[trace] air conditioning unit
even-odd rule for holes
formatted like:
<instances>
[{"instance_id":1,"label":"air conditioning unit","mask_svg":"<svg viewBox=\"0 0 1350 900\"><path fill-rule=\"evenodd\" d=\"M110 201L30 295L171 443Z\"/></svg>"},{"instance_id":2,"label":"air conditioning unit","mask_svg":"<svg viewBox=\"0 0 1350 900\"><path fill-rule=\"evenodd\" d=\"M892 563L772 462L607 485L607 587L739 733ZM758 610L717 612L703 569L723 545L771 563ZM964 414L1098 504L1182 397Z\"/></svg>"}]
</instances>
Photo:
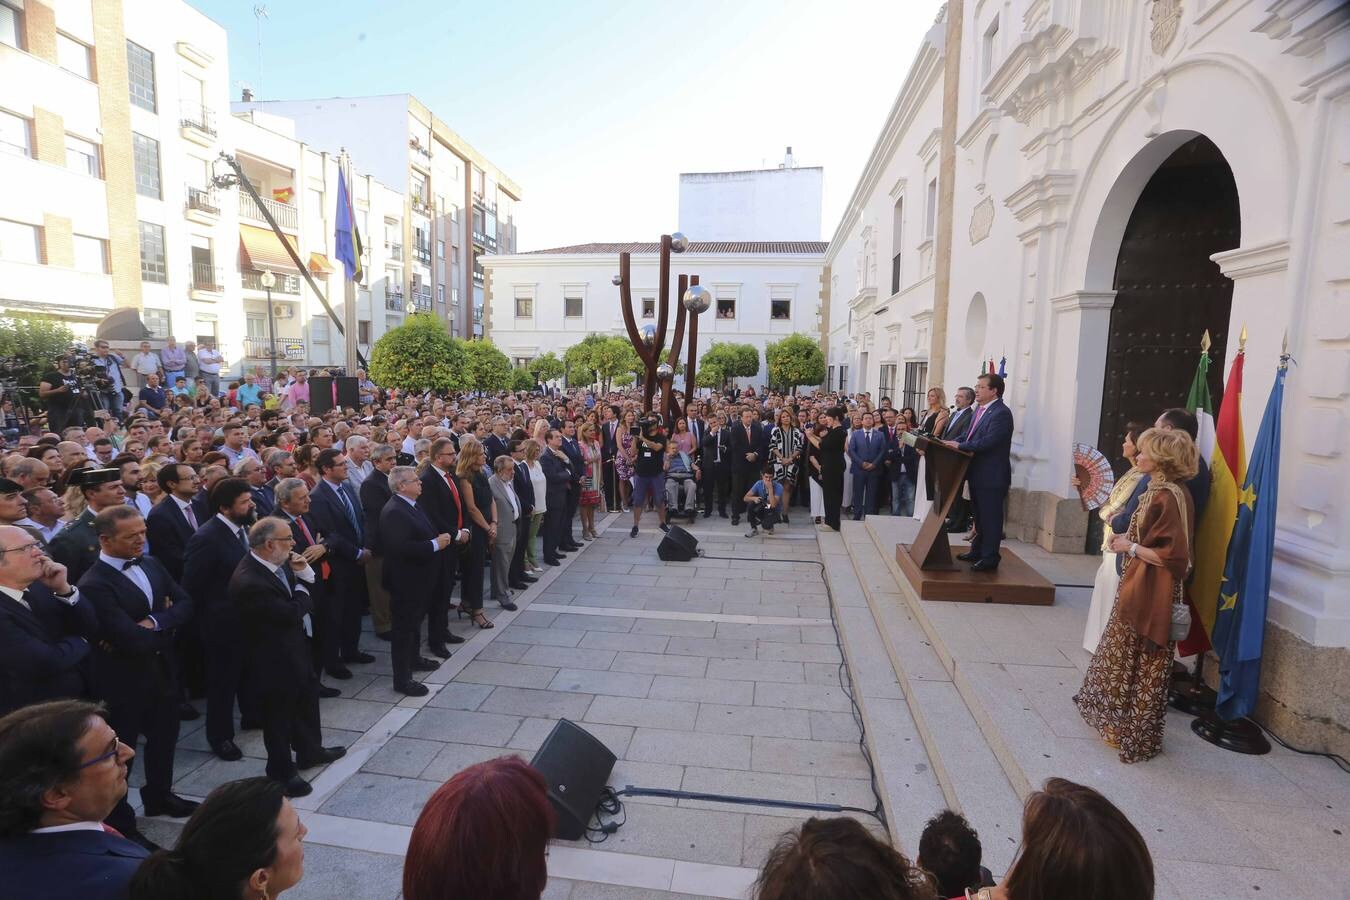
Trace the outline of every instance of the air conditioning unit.
<instances>
[{"instance_id":1,"label":"air conditioning unit","mask_svg":"<svg viewBox=\"0 0 1350 900\"><path fill-rule=\"evenodd\" d=\"M294 314L292 305L287 303L274 303L272 313L274 318L283 319L291 318Z\"/></svg>"}]
</instances>

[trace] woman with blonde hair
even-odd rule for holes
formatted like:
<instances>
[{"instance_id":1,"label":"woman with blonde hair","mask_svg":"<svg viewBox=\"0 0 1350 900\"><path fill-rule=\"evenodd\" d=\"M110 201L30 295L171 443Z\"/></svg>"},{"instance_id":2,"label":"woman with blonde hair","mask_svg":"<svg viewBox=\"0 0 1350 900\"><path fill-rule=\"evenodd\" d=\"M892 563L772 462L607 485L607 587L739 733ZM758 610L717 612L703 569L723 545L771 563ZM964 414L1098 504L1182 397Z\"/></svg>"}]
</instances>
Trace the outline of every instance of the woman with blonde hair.
<instances>
[{"instance_id":1,"label":"woman with blonde hair","mask_svg":"<svg viewBox=\"0 0 1350 900\"><path fill-rule=\"evenodd\" d=\"M483 446L479 441L462 439L456 471L466 522L470 531L470 540L461 562L460 574L461 592L460 615L468 614L480 629L494 628L493 623L483 614L483 594L484 572L490 544L494 542L496 535L496 507L487 473L487 462Z\"/></svg>"},{"instance_id":2,"label":"woman with blonde hair","mask_svg":"<svg viewBox=\"0 0 1350 900\"><path fill-rule=\"evenodd\" d=\"M595 530L595 512L601 501L600 476L602 461L601 446L597 438L598 428L588 420L581 425L578 434L579 445L584 464L583 478L580 487L580 495L578 508L583 528L583 539L589 540L598 538L598 534Z\"/></svg>"},{"instance_id":3,"label":"woman with blonde hair","mask_svg":"<svg viewBox=\"0 0 1350 900\"><path fill-rule=\"evenodd\" d=\"M1184 431L1150 428L1139 437L1135 465L1151 478L1124 534L1112 534L1109 548L1124 558L1120 583L1107 625L1074 701L1085 721L1098 730L1105 741L1118 750L1121 761L1127 763L1150 759L1161 750L1169 683L1176 640L1173 630L1174 609L1183 604L1184 584L1192 566L1193 502L1184 484L1198 472L1198 453L1194 441Z\"/></svg>"},{"instance_id":4,"label":"woman with blonde hair","mask_svg":"<svg viewBox=\"0 0 1350 900\"><path fill-rule=\"evenodd\" d=\"M526 465L529 472L535 500L528 533L525 555L527 570L532 575L542 574L544 570L538 562L535 550L535 543L547 509L546 499L547 481L539 461L544 446L537 440L528 439L522 443Z\"/></svg>"}]
</instances>

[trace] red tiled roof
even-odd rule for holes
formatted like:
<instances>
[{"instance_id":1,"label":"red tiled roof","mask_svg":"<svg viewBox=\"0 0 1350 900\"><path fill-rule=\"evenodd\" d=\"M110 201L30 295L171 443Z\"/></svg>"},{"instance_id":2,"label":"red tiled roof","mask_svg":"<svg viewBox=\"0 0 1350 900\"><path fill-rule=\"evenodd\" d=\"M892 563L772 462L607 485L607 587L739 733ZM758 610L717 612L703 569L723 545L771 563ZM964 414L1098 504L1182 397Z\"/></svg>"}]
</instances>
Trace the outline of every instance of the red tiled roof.
<instances>
[{"instance_id":1,"label":"red tiled roof","mask_svg":"<svg viewBox=\"0 0 1350 900\"><path fill-rule=\"evenodd\" d=\"M824 254L829 242L819 241L747 241L743 242L691 242L687 252L692 253L742 254ZM637 242L617 243L597 242L525 252L521 255L610 255L626 252L633 254L655 254L659 252L659 242Z\"/></svg>"}]
</instances>

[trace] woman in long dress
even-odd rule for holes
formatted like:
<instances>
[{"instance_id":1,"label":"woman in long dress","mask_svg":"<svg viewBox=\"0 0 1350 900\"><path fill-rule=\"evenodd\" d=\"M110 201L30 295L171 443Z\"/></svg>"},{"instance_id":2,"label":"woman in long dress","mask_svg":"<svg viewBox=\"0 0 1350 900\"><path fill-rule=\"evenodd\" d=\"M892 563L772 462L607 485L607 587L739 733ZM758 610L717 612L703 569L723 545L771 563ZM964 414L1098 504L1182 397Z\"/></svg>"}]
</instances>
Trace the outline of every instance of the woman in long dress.
<instances>
[{"instance_id":1,"label":"woman in long dress","mask_svg":"<svg viewBox=\"0 0 1350 900\"><path fill-rule=\"evenodd\" d=\"M795 487L799 460L805 435L797 428L795 417L790 409L782 409L778 416L778 422L773 428L770 438L770 456L773 468L773 480L783 486L783 495L781 504L783 522L788 522L788 510Z\"/></svg>"},{"instance_id":2,"label":"woman in long dress","mask_svg":"<svg viewBox=\"0 0 1350 900\"><path fill-rule=\"evenodd\" d=\"M1127 427L1121 453L1132 467L1117 480L1106 503L1096 513L1104 524L1102 547L1102 560L1096 575L1082 644L1089 653L1095 652L1106 625L1119 585L1119 557L1109 546L1114 535L1126 533L1130 520L1149 481L1149 476L1134 466L1137 450L1136 443L1144 428L1136 423L1130 423ZM1079 488L1076 477L1072 486Z\"/></svg>"},{"instance_id":3,"label":"woman in long dress","mask_svg":"<svg viewBox=\"0 0 1350 900\"><path fill-rule=\"evenodd\" d=\"M932 439L940 439L949 420L950 412L946 405L945 393L941 387L931 387L927 393L925 415L917 425L911 423L911 428ZM913 506L913 517L921 521L926 517L932 506L931 499L933 485L931 475L927 469L924 455L921 451L915 490L915 498ZM901 418L907 418L913 423L916 419L912 409L905 407L901 412Z\"/></svg>"},{"instance_id":4,"label":"woman in long dress","mask_svg":"<svg viewBox=\"0 0 1350 900\"><path fill-rule=\"evenodd\" d=\"M1127 763L1150 759L1161 750L1175 641L1171 635L1173 607L1183 603L1184 583L1192 564L1193 504L1184 483L1198 472L1198 454L1194 442L1185 432L1152 428L1140 435L1136 466L1151 478L1125 534L1112 535L1110 549L1125 557L1119 588L1106 628L1074 701L1082 716Z\"/></svg>"}]
</instances>

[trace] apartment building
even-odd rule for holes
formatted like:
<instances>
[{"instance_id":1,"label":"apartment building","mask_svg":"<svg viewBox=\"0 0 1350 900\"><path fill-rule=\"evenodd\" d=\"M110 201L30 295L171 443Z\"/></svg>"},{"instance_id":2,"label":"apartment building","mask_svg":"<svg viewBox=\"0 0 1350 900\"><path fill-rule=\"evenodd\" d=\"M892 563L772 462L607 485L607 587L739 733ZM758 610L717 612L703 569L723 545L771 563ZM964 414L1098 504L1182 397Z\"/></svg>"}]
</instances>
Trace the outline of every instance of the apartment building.
<instances>
[{"instance_id":1,"label":"apartment building","mask_svg":"<svg viewBox=\"0 0 1350 900\"><path fill-rule=\"evenodd\" d=\"M85 336L113 308L136 307L154 335L238 342L243 320L229 314L239 293L223 273L233 254L233 223L223 216L210 220L192 215L205 202L213 160L223 148L220 121L228 109L227 36L221 27L180 1L123 3L112 0L2 0L0 7L0 184L0 310L53 312Z\"/></svg>"},{"instance_id":2,"label":"apartment building","mask_svg":"<svg viewBox=\"0 0 1350 900\"><path fill-rule=\"evenodd\" d=\"M331 153L344 149L363 163L373 177L405 194L403 214L371 221L371 242L384 245L389 263L381 278L386 288L386 327L402 320L395 305L433 312L447 320L452 334L462 337L483 337L483 255L516 251L515 204L522 198L519 186L409 93L378 96L276 101L245 101L232 104L235 111L259 110L294 121L297 138Z\"/></svg>"}]
</instances>

